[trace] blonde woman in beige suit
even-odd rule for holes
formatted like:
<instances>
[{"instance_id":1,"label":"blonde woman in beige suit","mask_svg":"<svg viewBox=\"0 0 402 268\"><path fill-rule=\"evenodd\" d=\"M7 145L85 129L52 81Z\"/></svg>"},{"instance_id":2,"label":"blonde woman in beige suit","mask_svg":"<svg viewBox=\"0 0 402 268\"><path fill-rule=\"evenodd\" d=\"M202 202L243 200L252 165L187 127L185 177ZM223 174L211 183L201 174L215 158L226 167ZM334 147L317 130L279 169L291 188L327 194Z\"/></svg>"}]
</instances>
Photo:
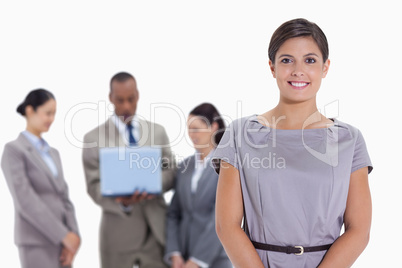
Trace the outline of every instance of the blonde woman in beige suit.
<instances>
[{"instance_id":1,"label":"blonde woman in beige suit","mask_svg":"<svg viewBox=\"0 0 402 268\"><path fill-rule=\"evenodd\" d=\"M80 244L78 228L73 205L69 199L67 185L64 179L60 157L57 150L49 146L41 136L42 132L47 132L53 122L56 110L56 102L52 93L43 89L38 89L30 92L23 103L16 110L27 119L27 129L21 133L17 139L6 144L4 150L1 162L1 166L14 202L15 212L15 242L18 248L22 268L45 268L70 267Z\"/></svg>"}]
</instances>

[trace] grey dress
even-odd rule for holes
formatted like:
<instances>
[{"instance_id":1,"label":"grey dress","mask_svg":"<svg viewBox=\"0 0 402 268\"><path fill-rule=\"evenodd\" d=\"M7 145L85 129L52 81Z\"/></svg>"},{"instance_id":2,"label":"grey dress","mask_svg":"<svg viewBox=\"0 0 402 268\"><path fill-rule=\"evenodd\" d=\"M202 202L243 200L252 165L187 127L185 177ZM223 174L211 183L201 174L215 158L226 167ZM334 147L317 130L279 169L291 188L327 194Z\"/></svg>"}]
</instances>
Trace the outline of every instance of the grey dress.
<instances>
[{"instance_id":1,"label":"grey dress","mask_svg":"<svg viewBox=\"0 0 402 268\"><path fill-rule=\"evenodd\" d=\"M239 170L249 239L262 243L284 246L316 246L333 243L340 235L347 199L350 176L352 172L367 166L369 173L373 170L362 134L354 127L334 119L334 125L327 128L296 130L271 129L258 122L256 114L248 117L235 120L226 130L213 158L213 162L218 173L220 160L226 161ZM260 257L265 267L317 267L327 251L312 252L297 255L271 251L257 250Z\"/></svg>"}]
</instances>

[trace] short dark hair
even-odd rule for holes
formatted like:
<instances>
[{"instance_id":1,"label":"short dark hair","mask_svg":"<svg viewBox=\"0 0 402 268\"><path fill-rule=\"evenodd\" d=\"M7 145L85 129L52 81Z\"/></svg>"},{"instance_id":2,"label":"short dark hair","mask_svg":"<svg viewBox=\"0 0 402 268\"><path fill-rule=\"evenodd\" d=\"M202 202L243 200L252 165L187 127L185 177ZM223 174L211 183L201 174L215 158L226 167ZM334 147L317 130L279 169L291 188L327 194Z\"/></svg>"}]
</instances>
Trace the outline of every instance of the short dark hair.
<instances>
[{"instance_id":1,"label":"short dark hair","mask_svg":"<svg viewBox=\"0 0 402 268\"><path fill-rule=\"evenodd\" d=\"M34 111L36 111L38 107L42 105L51 99L55 99L54 95L49 91L41 88L40 89L36 89L29 92L24 101L17 107L16 111L22 115L25 116L25 108L28 106L32 106Z\"/></svg>"},{"instance_id":2,"label":"short dark hair","mask_svg":"<svg viewBox=\"0 0 402 268\"><path fill-rule=\"evenodd\" d=\"M268 56L272 63L275 63L275 57L277 52L284 42L291 38L300 37L312 37L317 44L322 54L324 62L328 59L329 53L328 41L324 33L319 26L314 23L302 18L298 18L286 22L281 25L273 34L271 38L268 50Z\"/></svg>"},{"instance_id":3,"label":"short dark hair","mask_svg":"<svg viewBox=\"0 0 402 268\"><path fill-rule=\"evenodd\" d=\"M219 143L222 137L225 130L225 124L219 112L215 106L210 103L202 103L193 109L190 113L190 115L199 116L200 116L207 120L210 126L215 121L218 125L218 129L215 134L214 139L215 145L216 147Z\"/></svg>"},{"instance_id":4,"label":"short dark hair","mask_svg":"<svg viewBox=\"0 0 402 268\"><path fill-rule=\"evenodd\" d=\"M112 77L110 81L110 91L112 91L112 83L115 81L120 82L124 82L130 79L133 79L135 82L135 80L134 76L129 73L125 72L119 72Z\"/></svg>"}]
</instances>

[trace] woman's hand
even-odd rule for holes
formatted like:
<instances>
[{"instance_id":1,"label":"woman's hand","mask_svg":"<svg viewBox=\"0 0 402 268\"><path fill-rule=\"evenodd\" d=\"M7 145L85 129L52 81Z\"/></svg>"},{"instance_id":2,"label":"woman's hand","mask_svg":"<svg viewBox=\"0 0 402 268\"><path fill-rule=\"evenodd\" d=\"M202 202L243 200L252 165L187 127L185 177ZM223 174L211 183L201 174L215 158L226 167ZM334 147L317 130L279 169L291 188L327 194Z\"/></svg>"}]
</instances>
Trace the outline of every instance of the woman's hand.
<instances>
[{"instance_id":1,"label":"woman's hand","mask_svg":"<svg viewBox=\"0 0 402 268\"><path fill-rule=\"evenodd\" d=\"M184 266L184 268L199 268L199 266L197 264L190 260L188 260Z\"/></svg>"},{"instance_id":2,"label":"woman's hand","mask_svg":"<svg viewBox=\"0 0 402 268\"><path fill-rule=\"evenodd\" d=\"M186 267L184 265L184 260L181 255L176 255L171 257L172 264L171 268L182 268Z\"/></svg>"},{"instance_id":3,"label":"woman's hand","mask_svg":"<svg viewBox=\"0 0 402 268\"><path fill-rule=\"evenodd\" d=\"M76 254L80 245L80 239L78 235L72 232L68 232L66 236L64 238L62 242L63 246L74 255Z\"/></svg>"},{"instance_id":4,"label":"woman's hand","mask_svg":"<svg viewBox=\"0 0 402 268\"><path fill-rule=\"evenodd\" d=\"M74 258L74 254L68 250L64 247L63 248L60 257L60 262L64 268L64 266L71 266Z\"/></svg>"}]
</instances>

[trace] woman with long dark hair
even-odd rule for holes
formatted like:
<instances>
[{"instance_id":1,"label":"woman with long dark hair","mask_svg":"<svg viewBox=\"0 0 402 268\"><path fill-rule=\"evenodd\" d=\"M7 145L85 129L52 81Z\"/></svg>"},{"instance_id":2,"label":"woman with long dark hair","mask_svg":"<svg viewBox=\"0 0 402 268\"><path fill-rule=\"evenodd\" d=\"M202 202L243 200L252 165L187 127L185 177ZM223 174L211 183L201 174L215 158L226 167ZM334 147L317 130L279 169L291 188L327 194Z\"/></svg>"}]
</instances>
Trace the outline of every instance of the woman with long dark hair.
<instances>
[{"instance_id":1,"label":"woman with long dark hair","mask_svg":"<svg viewBox=\"0 0 402 268\"><path fill-rule=\"evenodd\" d=\"M191 110L187 121L188 133L196 151L194 155L190 156L180 163L176 176L175 192L167 213L167 236L165 260L174 268L208 267L213 268L228 268L232 266L215 232L215 199L218 176L214 171L211 161L211 157L224 132L225 125L217 109L212 104L204 103Z\"/></svg>"}]
</instances>

